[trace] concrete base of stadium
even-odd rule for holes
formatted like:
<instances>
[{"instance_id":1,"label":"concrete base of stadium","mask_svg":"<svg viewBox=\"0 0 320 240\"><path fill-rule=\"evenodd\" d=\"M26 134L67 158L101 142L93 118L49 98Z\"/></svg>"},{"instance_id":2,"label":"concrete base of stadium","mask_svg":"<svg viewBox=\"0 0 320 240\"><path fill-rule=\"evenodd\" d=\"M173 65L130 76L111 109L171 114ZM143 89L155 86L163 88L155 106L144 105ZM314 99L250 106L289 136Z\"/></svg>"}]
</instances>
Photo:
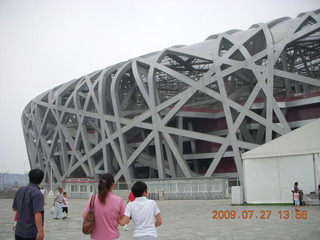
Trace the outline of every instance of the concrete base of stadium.
<instances>
[{"instance_id":1,"label":"concrete base of stadium","mask_svg":"<svg viewBox=\"0 0 320 240\"><path fill-rule=\"evenodd\" d=\"M316 240L320 239L320 228L319 226L320 206L308 206L300 207L300 212L296 214L293 206L285 205L260 206L252 205L246 205L232 206L231 199L222 199L220 200L161 200L157 201L163 220L163 225L157 228L159 240L199 240L242 239L283 239L287 240L294 239L301 239ZM90 239L90 237L82 234L81 230L82 218L82 212L87 200L83 199L69 199L69 218L64 220L54 220L50 212L53 200L51 199L46 199L45 212L45 239L53 240ZM12 203L12 199L0 199L0 240L10 240L14 239L14 233L12 229L14 213L11 209ZM121 239L132 239L134 224L129 223L130 230L128 232L119 226Z\"/></svg>"}]
</instances>

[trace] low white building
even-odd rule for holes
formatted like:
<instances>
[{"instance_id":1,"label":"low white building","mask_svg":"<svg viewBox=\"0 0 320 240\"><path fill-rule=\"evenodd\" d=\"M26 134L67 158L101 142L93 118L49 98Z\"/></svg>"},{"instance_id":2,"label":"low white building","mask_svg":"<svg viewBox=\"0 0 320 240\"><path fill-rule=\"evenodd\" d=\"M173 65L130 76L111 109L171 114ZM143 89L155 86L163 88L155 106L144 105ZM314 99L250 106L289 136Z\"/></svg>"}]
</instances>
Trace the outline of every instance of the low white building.
<instances>
[{"instance_id":1,"label":"low white building","mask_svg":"<svg viewBox=\"0 0 320 240\"><path fill-rule=\"evenodd\" d=\"M87 198L94 194L97 183L95 179L93 178L66 178L66 180L62 182L62 186L65 192L67 192L69 198Z\"/></svg>"}]
</instances>

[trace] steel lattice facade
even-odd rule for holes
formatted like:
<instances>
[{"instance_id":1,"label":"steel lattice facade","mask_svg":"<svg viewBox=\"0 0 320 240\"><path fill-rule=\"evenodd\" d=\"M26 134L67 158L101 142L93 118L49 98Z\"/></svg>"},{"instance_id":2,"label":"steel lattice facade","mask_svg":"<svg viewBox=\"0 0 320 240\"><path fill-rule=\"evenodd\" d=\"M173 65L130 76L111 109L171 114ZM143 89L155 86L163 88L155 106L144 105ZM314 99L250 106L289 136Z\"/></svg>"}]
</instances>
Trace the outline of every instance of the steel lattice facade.
<instances>
[{"instance_id":1,"label":"steel lattice facade","mask_svg":"<svg viewBox=\"0 0 320 240\"><path fill-rule=\"evenodd\" d=\"M32 100L25 108L22 115L22 124L31 168L39 168L44 169L47 183L52 170L54 182L59 183L67 177L96 177L103 172L112 172L117 180L124 180L129 183L136 178L182 178L222 176L237 176L242 179L241 154L320 117L320 10L310 12L301 14L294 19L286 17L274 20L264 24L255 24L246 31L234 30L210 36L205 41L192 45L170 47L162 51L148 54L103 69L66 83L44 93Z\"/></svg>"}]
</instances>

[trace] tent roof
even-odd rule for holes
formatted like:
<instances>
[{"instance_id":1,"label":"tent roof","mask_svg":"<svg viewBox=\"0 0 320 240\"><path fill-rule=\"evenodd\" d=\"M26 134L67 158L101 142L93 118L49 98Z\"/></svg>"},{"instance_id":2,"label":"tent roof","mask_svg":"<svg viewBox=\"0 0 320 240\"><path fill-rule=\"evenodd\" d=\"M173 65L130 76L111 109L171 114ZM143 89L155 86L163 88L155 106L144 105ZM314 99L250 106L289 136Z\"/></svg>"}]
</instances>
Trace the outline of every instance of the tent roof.
<instances>
[{"instance_id":1,"label":"tent roof","mask_svg":"<svg viewBox=\"0 0 320 240\"><path fill-rule=\"evenodd\" d=\"M299 128L258 147L243 154L242 157L244 159L259 158L263 158L279 156L301 155L305 154L320 153L320 119L319 119Z\"/></svg>"}]
</instances>

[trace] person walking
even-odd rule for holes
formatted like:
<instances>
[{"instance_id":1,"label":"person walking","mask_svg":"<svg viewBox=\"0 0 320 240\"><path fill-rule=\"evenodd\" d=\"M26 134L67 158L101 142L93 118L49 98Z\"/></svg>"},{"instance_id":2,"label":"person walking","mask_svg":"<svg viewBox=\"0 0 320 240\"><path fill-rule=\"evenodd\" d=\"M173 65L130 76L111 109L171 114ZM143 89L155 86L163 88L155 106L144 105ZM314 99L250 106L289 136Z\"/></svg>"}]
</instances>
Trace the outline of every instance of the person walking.
<instances>
[{"instance_id":1,"label":"person walking","mask_svg":"<svg viewBox=\"0 0 320 240\"><path fill-rule=\"evenodd\" d=\"M46 192L45 188L42 186L40 190L43 195L44 200L44 204L46 204L45 200Z\"/></svg>"},{"instance_id":2,"label":"person walking","mask_svg":"<svg viewBox=\"0 0 320 240\"><path fill-rule=\"evenodd\" d=\"M68 208L69 204L68 203L68 199L67 192L63 192L62 208L62 212L66 214L65 215L63 218L64 219L68 218Z\"/></svg>"},{"instance_id":3,"label":"person walking","mask_svg":"<svg viewBox=\"0 0 320 240\"><path fill-rule=\"evenodd\" d=\"M127 202L126 205L130 202L134 201L135 200L135 196L133 194L131 190L127 198ZM124 230L129 231L130 229L128 224L124 225L123 228Z\"/></svg>"},{"instance_id":4,"label":"person walking","mask_svg":"<svg viewBox=\"0 0 320 240\"><path fill-rule=\"evenodd\" d=\"M39 169L33 169L29 171L29 184L26 186L19 189L16 193L13 202L12 209L18 213L16 226L15 231L15 240L44 240L44 207L43 196L40 190L39 184L40 185L44 177L44 172Z\"/></svg>"},{"instance_id":5,"label":"person walking","mask_svg":"<svg viewBox=\"0 0 320 240\"><path fill-rule=\"evenodd\" d=\"M298 207L300 204L300 195L298 190L296 189L293 194L293 198L295 205L294 204L295 208L295 211L298 211Z\"/></svg>"},{"instance_id":6,"label":"person walking","mask_svg":"<svg viewBox=\"0 0 320 240\"><path fill-rule=\"evenodd\" d=\"M18 213L19 212L15 211L14 221L13 225L12 230L15 231L18 218Z\"/></svg>"},{"instance_id":7,"label":"person walking","mask_svg":"<svg viewBox=\"0 0 320 240\"><path fill-rule=\"evenodd\" d=\"M143 181L137 181L132 187L132 192L135 197L135 201L128 203L125 209L124 216L119 218L118 222L122 226L129 223L131 218L134 223L134 229L133 240L157 240L157 233L156 228L162 224L162 218L160 214L160 211L155 201L147 199L148 195L147 186Z\"/></svg>"},{"instance_id":8,"label":"person walking","mask_svg":"<svg viewBox=\"0 0 320 240\"><path fill-rule=\"evenodd\" d=\"M91 235L91 239L100 240L113 240L120 239L120 233L118 229L118 218L123 216L124 214L125 205L123 201L120 197L113 194L114 182L114 178L112 174L108 173L101 175L98 186L98 194L91 196L94 197L94 206L95 226ZM83 218L89 212L91 197L87 203L83 213Z\"/></svg>"},{"instance_id":9,"label":"person walking","mask_svg":"<svg viewBox=\"0 0 320 240\"><path fill-rule=\"evenodd\" d=\"M297 192L295 191L299 192L298 182L295 182L294 185L294 190L292 191Z\"/></svg>"},{"instance_id":10,"label":"person walking","mask_svg":"<svg viewBox=\"0 0 320 240\"><path fill-rule=\"evenodd\" d=\"M55 206L55 212L54 219L61 219L63 218L62 207L63 193L63 189L60 187L57 194L56 195L54 199L53 206Z\"/></svg>"}]
</instances>

